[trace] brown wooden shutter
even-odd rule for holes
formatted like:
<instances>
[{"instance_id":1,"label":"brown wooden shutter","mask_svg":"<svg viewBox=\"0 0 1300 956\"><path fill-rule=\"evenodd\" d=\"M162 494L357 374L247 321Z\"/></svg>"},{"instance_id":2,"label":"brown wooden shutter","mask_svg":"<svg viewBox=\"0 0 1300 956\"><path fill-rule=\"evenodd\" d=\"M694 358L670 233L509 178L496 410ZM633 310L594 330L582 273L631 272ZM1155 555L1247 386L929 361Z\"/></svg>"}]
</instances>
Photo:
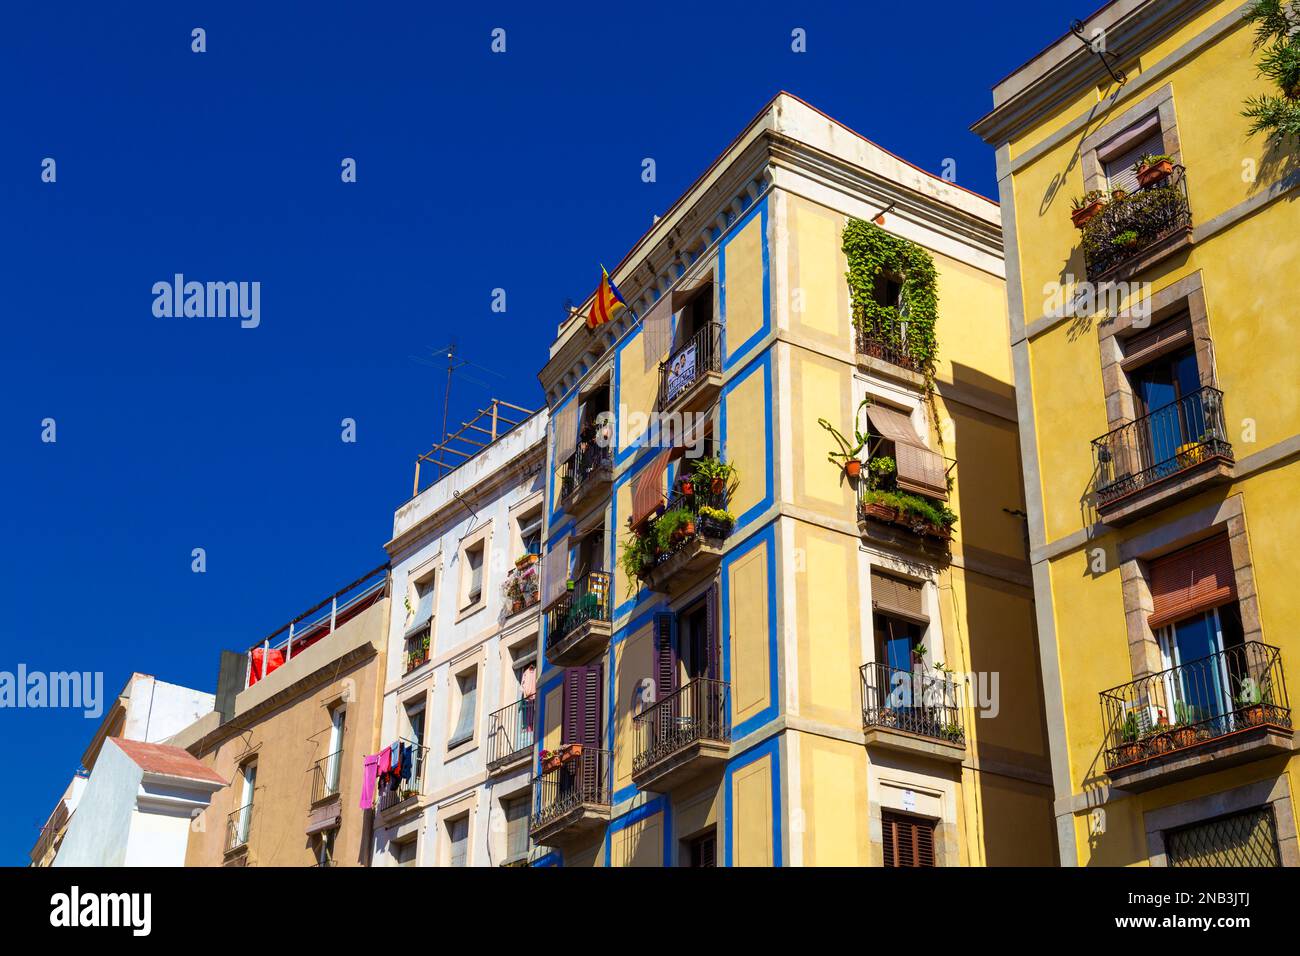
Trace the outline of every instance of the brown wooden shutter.
<instances>
[{"instance_id":1,"label":"brown wooden shutter","mask_svg":"<svg viewBox=\"0 0 1300 956\"><path fill-rule=\"evenodd\" d=\"M873 570L871 574L871 594L873 608L883 611L900 614L913 619L928 620L922 601L922 585Z\"/></svg>"},{"instance_id":2,"label":"brown wooden shutter","mask_svg":"<svg viewBox=\"0 0 1300 956\"><path fill-rule=\"evenodd\" d=\"M934 822L886 810L882 812L882 829L884 848L884 867L934 867Z\"/></svg>"},{"instance_id":3,"label":"brown wooden shutter","mask_svg":"<svg viewBox=\"0 0 1300 956\"><path fill-rule=\"evenodd\" d=\"M543 593L543 607L547 609L567 593L567 583L569 572L569 535L565 536L555 542L544 558L542 587Z\"/></svg>"},{"instance_id":4,"label":"brown wooden shutter","mask_svg":"<svg viewBox=\"0 0 1300 956\"><path fill-rule=\"evenodd\" d=\"M716 868L716 830L691 841L690 852L691 868Z\"/></svg>"},{"instance_id":5,"label":"brown wooden shutter","mask_svg":"<svg viewBox=\"0 0 1300 956\"><path fill-rule=\"evenodd\" d=\"M706 594L706 607L707 633L706 637L707 647L707 677L712 680L721 680L720 648L721 644L718 629L718 611L717 607L718 591L717 587L712 587Z\"/></svg>"},{"instance_id":6,"label":"brown wooden shutter","mask_svg":"<svg viewBox=\"0 0 1300 956\"><path fill-rule=\"evenodd\" d=\"M663 701L677 689L678 663L678 653L676 645L676 619L674 614L667 612L660 612L655 615L655 701Z\"/></svg>"},{"instance_id":7,"label":"brown wooden shutter","mask_svg":"<svg viewBox=\"0 0 1300 956\"><path fill-rule=\"evenodd\" d=\"M577 431L577 411L578 399L574 398L558 413L554 417L554 463L557 467L561 465L573 455L576 447Z\"/></svg>"},{"instance_id":8,"label":"brown wooden shutter","mask_svg":"<svg viewBox=\"0 0 1300 956\"><path fill-rule=\"evenodd\" d=\"M943 457L927 447L912 427L910 418L904 413L878 405L872 405L867 408L868 419L880 437L894 443L898 485L900 489L943 500L948 498L946 471Z\"/></svg>"},{"instance_id":9,"label":"brown wooden shutter","mask_svg":"<svg viewBox=\"0 0 1300 956\"><path fill-rule=\"evenodd\" d=\"M1149 578L1153 601L1153 610L1148 623L1154 629L1237 600L1235 574L1227 534L1221 534L1151 562Z\"/></svg>"},{"instance_id":10,"label":"brown wooden shutter","mask_svg":"<svg viewBox=\"0 0 1300 956\"><path fill-rule=\"evenodd\" d=\"M1158 357L1190 345L1193 341L1190 318L1185 316L1161 323L1155 327L1132 338L1123 343L1124 355L1121 366L1127 371L1135 369Z\"/></svg>"}]
</instances>

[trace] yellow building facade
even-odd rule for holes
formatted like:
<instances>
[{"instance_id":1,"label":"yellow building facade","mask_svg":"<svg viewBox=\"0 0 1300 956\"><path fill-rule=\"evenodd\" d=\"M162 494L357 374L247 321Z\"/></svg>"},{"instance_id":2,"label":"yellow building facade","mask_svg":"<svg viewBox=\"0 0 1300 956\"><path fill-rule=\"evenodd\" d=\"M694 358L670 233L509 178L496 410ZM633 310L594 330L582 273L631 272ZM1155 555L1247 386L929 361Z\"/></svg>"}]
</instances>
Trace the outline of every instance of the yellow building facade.
<instances>
[{"instance_id":1,"label":"yellow building facade","mask_svg":"<svg viewBox=\"0 0 1300 956\"><path fill-rule=\"evenodd\" d=\"M994 108L974 129L996 150L1007 258L1007 286L1038 625L1054 781L1057 836L1064 865L1295 865L1298 857L1291 794L1295 774L1288 695L1300 650L1289 626L1297 596L1289 584L1300 517L1288 503L1299 480L1300 410L1294 393L1300 365L1293 342L1295 236L1300 233L1295 146L1249 135L1244 100L1270 91L1255 66L1254 31L1237 2L1119 0L1109 5L994 87Z\"/></svg>"},{"instance_id":2,"label":"yellow building facade","mask_svg":"<svg viewBox=\"0 0 1300 956\"><path fill-rule=\"evenodd\" d=\"M541 378L551 412L538 695L540 738L530 830L541 865L1039 865L1054 861L1046 730L1043 724L997 206L896 158L793 96L779 94L610 274L631 309L593 330L577 316L562 324ZM890 341L857 330L845 233L851 222L888 261L868 295L905 325ZM937 362L915 362L921 298L938 294ZM931 265L934 282L905 305L908 275L921 276ZM896 469L877 482L865 468L883 457ZM841 460L836 439L819 419L848 438Z\"/></svg>"}]
</instances>

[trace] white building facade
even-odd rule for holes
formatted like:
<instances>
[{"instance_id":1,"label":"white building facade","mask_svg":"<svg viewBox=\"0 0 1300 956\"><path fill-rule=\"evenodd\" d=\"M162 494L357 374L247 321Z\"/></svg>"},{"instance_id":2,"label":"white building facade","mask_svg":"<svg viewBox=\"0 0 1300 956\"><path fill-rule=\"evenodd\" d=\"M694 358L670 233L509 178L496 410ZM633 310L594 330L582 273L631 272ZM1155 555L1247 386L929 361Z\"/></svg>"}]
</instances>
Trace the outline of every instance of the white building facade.
<instances>
[{"instance_id":1,"label":"white building facade","mask_svg":"<svg viewBox=\"0 0 1300 956\"><path fill-rule=\"evenodd\" d=\"M539 621L539 590L547 416L544 410L531 416L405 503L395 514L392 539L386 546L391 562L393 597L380 745L396 745L402 767L379 775L374 810L375 866L517 866L527 861Z\"/></svg>"}]
</instances>

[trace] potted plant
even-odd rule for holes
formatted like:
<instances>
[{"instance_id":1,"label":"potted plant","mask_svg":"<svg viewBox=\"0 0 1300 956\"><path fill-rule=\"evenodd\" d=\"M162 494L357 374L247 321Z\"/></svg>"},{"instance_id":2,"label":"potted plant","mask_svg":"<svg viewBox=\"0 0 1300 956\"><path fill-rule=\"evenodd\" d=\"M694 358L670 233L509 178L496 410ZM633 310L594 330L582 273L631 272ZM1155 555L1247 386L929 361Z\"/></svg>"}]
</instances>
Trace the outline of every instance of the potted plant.
<instances>
[{"instance_id":1,"label":"potted plant","mask_svg":"<svg viewBox=\"0 0 1300 956\"><path fill-rule=\"evenodd\" d=\"M1110 196L1110 202L1121 202L1128 197L1128 191L1122 188L1118 188L1111 191Z\"/></svg>"},{"instance_id":2,"label":"potted plant","mask_svg":"<svg viewBox=\"0 0 1300 956\"><path fill-rule=\"evenodd\" d=\"M583 750L583 744L568 744L561 748L559 759L561 764L567 764L581 757Z\"/></svg>"},{"instance_id":3,"label":"potted plant","mask_svg":"<svg viewBox=\"0 0 1300 956\"><path fill-rule=\"evenodd\" d=\"M1139 236L1135 230L1130 229L1123 231L1112 237L1111 242L1114 245L1123 248L1133 248L1138 244Z\"/></svg>"},{"instance_id":4,"label":"potted plant","mask_svg":"<svg viewBox=\"0 0 1300 956\"><path fill-rule=\"evenodd\" d=\"M561 759L558 753L547 750L542 750L540 754L541 772L546 773L551 772L559 768L561 764Z\"/></svg>"},{"instance_id":5,"label":"potted plant","mask_svg":"<svg viewBox=\"0 0 1300 956\"><path fill-rule=\"evenodd\" d=\"M735 522L735 516L728 510L705 505L699 508L699 516L702 524L701 531L713 537L722 537L729 533Z\"/></svg>"},{"instance_id":6,"label":"potted plant","mask_svg":"<svg viewBox=\"0 0 1300 956\"><path fill-rule=\"evenodd\" d=\"M1175 702L1174 706L1175 714L1175 726L1169 734L1174 747L1179 749L1195 744L1198 740L1197 729L1194 725L1198 722L1197 708L1180 700Z\"/></svg>"},{"instance_id":7,"label":"potted plant","mask_svg":"<svg viewBox=\"0 0 1300 956\"><path fill-rule=\"evenodd\" d=\"M1150 732L1144 739L1144 744L1153 754L1158 755L1167 753L1172 749L1173 745L1169 735L1163 728Z\"/></svg>"},{"instance_id":8,"label":"potted plant","mask_svg":"<svg viewBox=\"0 0 1300 956\"><path fill-rule=\"evenodd\" d=\"M898 508L891 502L889 493L877 491L869 491L863 495L862 508L864 517L873 518L888 523L894 523L898 517Z\"/></svg>"},{"instance_id":9,"label":"potted plant","mask_svg":"<svg viewBox=\"0 0 1300 956\"><path fill-rule=\"evenodd\" d=\"M534 564L538 561L538 554L526 553L516 559L515 564L516 568L522 570Z\"/></svg>"},{"instance_id":10,"label":"potted plant","mask_svg":"<svg viewBox=\"0 0 1300 956\"><path fill-rule=\"evenodd\" d=\"M861 474L862 464L858 456L868 443L870 435L859 428L858 423L863 411L871 404L870 396L863 398L854 415L854 426L855 436L852 442L826 419L818 418L818 424L830 433L839 446L839 450L828 452L828 459L831 463L843 468L845 475L852 481L856 481Z\"/></svg>"},{"instance_id":11,"label":"potted plant","mask_svg":"<svg viewBox=\"0 0 1300 956\"><path fill-rule=\"evenodd\" d=\"M712 495L729 497L736 484L735 467L714 456L706 456L696 460L693 467L693 478L703 484L707 485Z\"/></svg>"},{"instance_id":12,"label":"potted plant","mask_svg":"<svg viewBox=\"0 0 1300 956\"><path fill-rule=\"evenodd\" d=\"M1090 190L1083 195L1072 200L1071 220L1076 228L1081 229L1104 208L1106 196L1101 190Z\"/></svg>"},{"instance_id":13,"label":"potted plant","mask_svg":"<svg viewBox=\"0 0 1300 956\"><path fill-rule=\"evenodd\" d=\"M1264 687L1254 677L1244 677L1239 682L1240 692L1235 699L1242 720L1246 726L1255 726L1265 723L1267 718L1267 710L1264 700L1266 695Z\"/></svg>"},{"instance_id":14,"label":"potted plant","mask_svg":"<svg viewBox=\"0 0 1300 956\"><path fill-rule=\"evenodd\" d=\"M677 477L677 486L679 494L685 497L692 497L694 494L692 475L684 472Z\"/></svg>"},{"instance_id":15,"label":"potted plant","mask_svg":"<svg viewBox=\"0 0 1300 956\"><path fill-rule=\"evenodd\" d=\"M1117 750L1117 756L1120 764L1128 764L1140 759L1142 755L1142 746L1139 741L1140 733L1140 726L1135 712L1129 710L1121 727L1120 736L1121 743Z\"/></svg>"},{"instance_id":16,"label":"potted plant","mask_svg":"<svg viewBox=\"0 0 1300 956\"><path fill-rule=\"evenodd\" d=\"M1140 186L1146 188L1162 181L1173 173L1173 162L1172 157L1162 154L1145 154L1137 162L1134 167L1134 172Z\"/></svg>"}]
</instances>

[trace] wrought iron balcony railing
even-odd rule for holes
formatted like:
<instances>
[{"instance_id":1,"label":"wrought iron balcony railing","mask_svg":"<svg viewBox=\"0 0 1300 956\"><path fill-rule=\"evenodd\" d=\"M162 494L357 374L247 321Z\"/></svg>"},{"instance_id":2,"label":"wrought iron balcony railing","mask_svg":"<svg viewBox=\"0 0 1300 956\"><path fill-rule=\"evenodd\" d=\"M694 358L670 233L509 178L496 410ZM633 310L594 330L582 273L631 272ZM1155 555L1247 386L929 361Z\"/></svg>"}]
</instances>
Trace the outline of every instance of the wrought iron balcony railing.
<instances>
[{"instance_id":1,"label":"wrought iron balcony railing","mask_svg":"<svg viewBox=\"0 0 1300 956\"><path fill-rule=\"evenodd\" d=\"M561 463L558 473L559 486L561 499L567 498L580 488L589 476L598 469L609 468L612 464L611 448L592 442L580 443L574 454Z\"/></svg>"},{"instance_id":2,"label":"wrought iron balcony railing","mask_svg":"<svg viewBox=\"0 0 1300 956\"><path fill-rule=\"evenodd\" d=\"M253 805L249 804L230 813L227 818L225 848L227 853L237 850L247 845L250 837L254 811Z\"/></svg>"},{"instance_id":3,"label":"wrought iron balcony railing","mask_svg":"<svg viewBox=\"0 0 1300 956\"><path fill-rule=\"evenodd\" d=\"M965 734L959 686L942 672L918 668L911 671L899 669L882 662L874 662L861 666L864 728L895 729L964 746Z\"/></svg>"},{"instance_id":4,"label":"wrought iron balcony railing","mask_svg":"<svg viewBox=\"0 0 1300 956\"><path fill-rule=\"evenodd\" d=\"M1102 692L1100 698L1105 739L1105 767L1109 770L1158 757L1257 727L1268 726L1291 730L1292 720L1279 649L1253 640Z\"/></svg>"},{"instance_id":5,"label":"wrought iron balcony railing","mask_svg":"<svg viewBox=\"0 0 1300 956\"><path fill-rule=\"evenodd\" d=\"M722 681L700 678L691 681L634 717L635 752L633 762L633 773L639 773L677 752L701 740L729 742L731 738L729 711L729 684Z\"/></svg>"},{"instance_id":6,"label":"wrought iron balcony railing","mask_svg":"<svg viewBox=\"0 0 1300 956\"><path fill-rule=\"evenodd\" d=\"M568 813L585 805L608 807L610 803L610 788L611 752L579 745L566 745L556 754L543 753L542 769L534 784L534 805L530 828L543 827Z\"/></svg>"},{"instance_id":7,"label":"wrought iron balcony railing","mask_svg":"<svg viewBox=\"0 0 1300 956\"><path fill-rule=\"evenodd\" d=\"M312 780L311 803L315 803L338 796L340 788L342 752L338 751L315 762L312 772Z\"/></svg>"},{"instance_id":8,"label":"wrought iron balcony railing","mask_svg":"<svg viewBox=\"0 0 1300 956\"><path fill-rule=\"evenodd\" d=\"M722 325L717 322L709 322L681 347L674 351L660 367L660 380L657 409L661 411L687 392L707 373L721 371L722 351Z\"/></svg>"},{"instance_id":9,"label":"wrought iron balcony railing","mask_svg":"<svg viewBox=\"0 0 1300 956\"><path fill-rule=\"evenodd\" d=\"M555 646L576 629L588 621L610 621L611 574L604 571L591 571L574 582L573 587L547 611L547 631L546 646L548 650Z\"/></svg>"},{"instance_id":10,"label":"wrought iron balcony railing","mask_svg":"<svg viewBox=\"0 0 1300 956\"><path fill-rule=\"evenodd\" d=\"M1211 387L1204 387L1092 441L1098 503L1100 507L1215 458L1229 462L1233 461L1233 450L1228 441L1223 408L1223 393Z\"/></svg>"},{"instance_id":11,"label":"wrought iron balcony railing","mask_svg":"<svg viewBox=\"0 0 1300 956\"><path fill-rule=\"evenodd\" d=\"M427 765L428 747L416 746L413 742L402 740L402 744L412 746L412 766L409 775L403 775L394 780L386 781L382 779L377 782L377 808L381 813L412 797L422 793L423 777Z\"/></svg>"},{"instance_id":12,"label":"wrought iron balcony railing","mask_svg":"<svg viewBox=\"0 0 1300 956\"><path fill-rule=\"evenodd\" d=\"M426 622L420 629L408 635L405 640L405 662L403 676L406 676L425 664L430 660L432 622Z\"/></svg>"},{"instance_id":13,"label":"wrought iron balcony railing","mask_svg":"<svg viewBox=\"0 0 1300 956\"><path fill-rule=\"evenodd\" d=\"M888 334L876 329L858 327L856 333L857 353L881 360L906 370L919 373L923 371L922 364L909 353L904 337L900 333Z\"/></svg>"},{"instance_id":14,"label":"wrought iron balcony railing","mask_svg":"<svg viewBox=\"0 0 1300 956\"><path fill-rule=\"evenodd\" d=\"M490 714L487 744L487 765L490 770L513 761L523 755L531 752L535 739L537 712L536 695L530 695Z\"/></svg>"},{"instance_id":15,"label":"wrought iron balcony railing","mask_svg":"<svg viewBox=\"0 0 1300 956\"><path fill-rule=\"evenodd\" d=\"M1169 177L1157 183L1139 189L1121 199L1111 201L1085 225L1082 233L1087 275L1090 281L1100 281L1139 258L1155 244L1177 233L1191 230L1191 221L1184 167L1177 166Z\"/></svg>"}]
</instances>

